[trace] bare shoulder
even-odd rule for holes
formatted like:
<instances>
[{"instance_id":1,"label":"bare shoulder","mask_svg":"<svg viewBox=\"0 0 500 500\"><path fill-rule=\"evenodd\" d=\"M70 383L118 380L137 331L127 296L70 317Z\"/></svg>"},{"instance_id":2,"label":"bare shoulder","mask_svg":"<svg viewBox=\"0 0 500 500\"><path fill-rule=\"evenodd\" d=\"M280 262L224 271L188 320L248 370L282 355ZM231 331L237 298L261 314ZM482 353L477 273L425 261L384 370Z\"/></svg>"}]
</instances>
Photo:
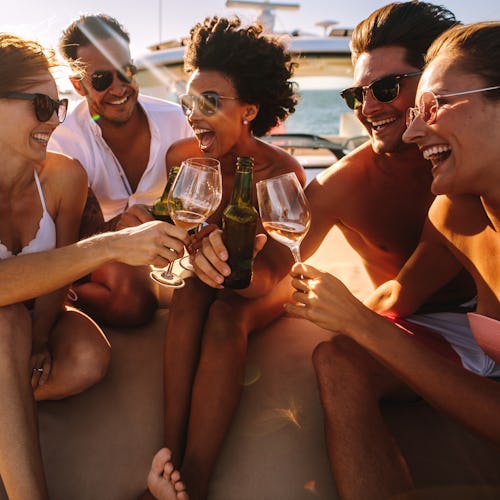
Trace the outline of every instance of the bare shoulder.
<instances>
[{"instance_id":1,"label":"bare shoulder","mask_svg":"<svg viewBox=\"0 0 500 500\"><path fill-rule=\"evenodd\" d=\"M81 188L86 190L88 181L86 172L79 161L64 154L53 152L48 152L46 158L39 171L40 177L44 182L48 182L52 185L56 184L64 189L70 189Z\"/></svg>"},{"instance_id":2,"label":"bare shoulder","mask_svg":"<svg viewBox=\"0 0 500 500\"><path fill-rule=\"evenodd\" d=\"M482 231L490 222L480 198L477 196L468 194L451 197L447 195L438 195L434 200L429 210L429 220L435 226L437 230L447 235L454 234L476 234Z\"/></svg>"},{"instance_id":3,"label":"bare shoulder","mask_svg":"<svg viewBox=\"0 0 500 500\"><path fill-rule=\"evenodd\" d=\"M195 156L202 156L202 153L198 146L197 140L192 137L177 141L171 145L167 152L166 157L166 164L167 168L174 166L179 165L187 158Z\"/></svg>"},{"instance_id":4,"label":"bare shoulder","mask_svg":"<svg viewBox=\"0 0 500 500\"><path fill-rule=\"evenodd\" d=\"M256 163L255 174L256 180L273 177L290 172L294 172L303 186L306 182L306 174L304 169L297 159L281 148L259 140L259 155L256 159Z\"/></svg>"},{"instance_id":5,"label":"bare shoulder","mask_svg":"<svg viewBox=\"0 0 500 500\"><path fill-rule=\"evenodd\" d=\"M330 198L340 199L360 192L367 181L367 173L374 161L373 157L374 153L369 143L363 145L342 158L326 169L319 173L315 180L309 184L307 191L309 196L320 196L324 195Z\"/></svg>"}]
</instances>

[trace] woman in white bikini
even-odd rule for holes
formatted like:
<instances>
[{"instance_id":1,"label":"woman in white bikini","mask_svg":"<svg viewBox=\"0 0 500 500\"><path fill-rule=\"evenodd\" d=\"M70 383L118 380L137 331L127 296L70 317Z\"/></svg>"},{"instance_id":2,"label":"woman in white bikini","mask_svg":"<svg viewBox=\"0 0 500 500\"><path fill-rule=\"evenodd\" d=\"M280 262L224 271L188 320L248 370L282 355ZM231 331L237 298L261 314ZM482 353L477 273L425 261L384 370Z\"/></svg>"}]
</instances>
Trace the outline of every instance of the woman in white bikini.
<instances>
[{"instance_id":1,"label":"woman in white bikini","mask_svg":"<svg viewBox=\"0 0 500 500\"><path fill-rule=\"evenodd\" d=\"M114 233L107 233L76 243L87 190L86 175L78 162L59 154L46 155L46 146L52 132L66 116L67 100L59 100L55 82L50 72L52 57L39 45L2 32L0 37L0 227L0 476L10 499L48 499L37 433L35 400L58 399L81 392L101 379L106 372L110 359L110 346L100 328L89 318L76 309L63 306L68 284L107 262L118 261L134 265L152 264L161 266L183 254L183 245L188 242L187 232L166 223L153 222Z\"/></svg>"},{"instance_id":2,"label":"woman in white bikini","mask_svg":"<svg viewBox=\"0 0 500 500\"><path fill-rule=\"evenodd\" d=\"M415 107L408 110L405 140L417 144L425 157L432 162L432 190L437 196L430 210L420 244L397 278L381 286L367 302L371 310L354 298L339 280L308 265L297 265L293 267L294 303L286 306L289 312L312 321L338 335L330 342L319 345L313 356L325 415L327 443L332 470L340 496L344 498L389 498L413 489L412 479L401 451L385 423L379 407L380 398L406 387L484 438L500 446L500 384L484 375L491 375L486 366L500 362L500 67L500 22L454 27L434 42L427 55L427 65L419 84ZM404 316L414 311L436 289L457 273L463 265L473 277L477 288L477 309L469 318L472 335L463 342L474 344L487 370L482 375L466 368L461 352L455 360L447 359L407 335L382 316L374 312Z\"/></svg>"}]
</instances>

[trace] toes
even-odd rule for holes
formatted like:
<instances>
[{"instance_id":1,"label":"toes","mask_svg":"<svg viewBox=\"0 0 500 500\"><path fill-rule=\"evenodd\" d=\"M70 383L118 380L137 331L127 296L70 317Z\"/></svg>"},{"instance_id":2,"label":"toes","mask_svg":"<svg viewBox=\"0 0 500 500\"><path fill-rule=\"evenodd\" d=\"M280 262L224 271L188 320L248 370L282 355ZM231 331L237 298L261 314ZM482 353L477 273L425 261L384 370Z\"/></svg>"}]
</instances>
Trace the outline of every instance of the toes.
<instances>
[{"instance_id":1,"label":"toes","mask_svg":"<svg viewBox=\"0 0 500 500\"><path fill-rule=\"evenodd\" d=\"M165 463L163 470L163 476L166 478L170 478L173 471L174 471L174 467L172 463L173 462L167 461L169 462Z\"/></svg>"},{"instance_id":2,"label":"toes","mask_svg":"<svg viewBox=\"0 0 500 500\"><path fill-rule=\"evenodd\" d=\"M171 451L167 448L161 448L155 455L152 461L151 470L155 473L160 476L164 473L165 468L171 460Z\"/></svg>"}]
</instances>

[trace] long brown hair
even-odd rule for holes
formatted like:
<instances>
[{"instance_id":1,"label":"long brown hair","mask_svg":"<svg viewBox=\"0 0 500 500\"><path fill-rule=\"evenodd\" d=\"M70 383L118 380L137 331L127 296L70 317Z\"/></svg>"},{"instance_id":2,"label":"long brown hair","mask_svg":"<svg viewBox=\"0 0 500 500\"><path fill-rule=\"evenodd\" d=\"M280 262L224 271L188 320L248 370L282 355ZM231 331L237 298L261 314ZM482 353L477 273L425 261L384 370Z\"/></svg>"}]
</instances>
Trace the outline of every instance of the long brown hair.
<instances>
[{"instance_id":1,"label":"long brown hair","mask_svg":"<svg viewBox=\"0 0 500 500\"><path fill-rule=\"evenodd\" d=\"M49 72L49 69L55 65L54 52L44 48L38 42L24 39L12 34L4 33L0 33L0 96L4 96L10 92L17 91L29 86L39 78L39 74L44 71Z\"/></svg>"}]
</instances>

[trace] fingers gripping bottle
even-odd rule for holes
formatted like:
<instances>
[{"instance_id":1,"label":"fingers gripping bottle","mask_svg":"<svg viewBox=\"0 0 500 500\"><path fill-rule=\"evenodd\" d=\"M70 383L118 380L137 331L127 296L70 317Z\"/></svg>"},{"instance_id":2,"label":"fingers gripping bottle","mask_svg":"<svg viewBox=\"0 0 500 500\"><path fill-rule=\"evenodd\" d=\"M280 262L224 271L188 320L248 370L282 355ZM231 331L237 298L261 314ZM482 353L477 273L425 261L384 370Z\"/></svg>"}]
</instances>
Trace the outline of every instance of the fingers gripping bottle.
<instances>
[{"instance_id":1,"label":"fingers gripping bottle","mask_svg":"<svg viewBox=\"0 0 500 500\"><path fill-rule=\"evenodd\" d=\"M224 286L235 289L240 289L248 287L252 277L253 255L254 243L259 215L252 203L253 175L253 157L238 157L234 185L230 202L224 210L222 218L222 237L229 255L228 264L231 269L231 274L225 278Z\"/></svg>"}]
</instances>

